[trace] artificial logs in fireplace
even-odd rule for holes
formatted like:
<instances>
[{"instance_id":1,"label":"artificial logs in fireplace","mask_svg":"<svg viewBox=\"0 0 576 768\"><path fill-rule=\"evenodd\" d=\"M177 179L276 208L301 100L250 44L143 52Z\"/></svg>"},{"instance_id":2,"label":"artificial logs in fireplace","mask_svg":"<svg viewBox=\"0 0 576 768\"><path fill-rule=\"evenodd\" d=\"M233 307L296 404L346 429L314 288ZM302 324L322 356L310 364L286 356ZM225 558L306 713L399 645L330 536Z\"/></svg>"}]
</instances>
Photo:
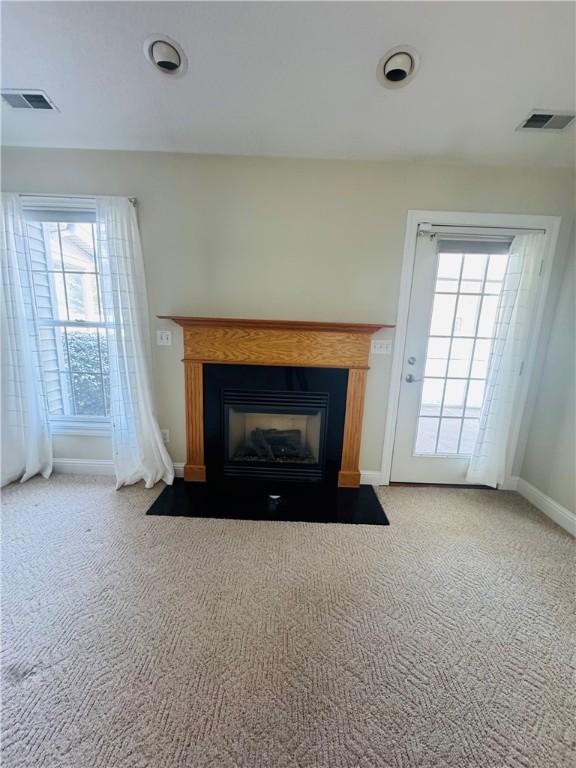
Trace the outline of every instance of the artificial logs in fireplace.
<instances>
[{"instance_id":1,"label":"artificial logs in fireplace","mask_svg":"<svg viewBox=\"0 0 576 768\"><path fill-rule=\"evenodd\" d=\"M226 390L222 392L224 415L223 423L224 477L273 477L279 479L308 480L321 480L323 474L326 422L330 396L326 392L316 393L279 390Z\"/></svg>"}]
</instances>

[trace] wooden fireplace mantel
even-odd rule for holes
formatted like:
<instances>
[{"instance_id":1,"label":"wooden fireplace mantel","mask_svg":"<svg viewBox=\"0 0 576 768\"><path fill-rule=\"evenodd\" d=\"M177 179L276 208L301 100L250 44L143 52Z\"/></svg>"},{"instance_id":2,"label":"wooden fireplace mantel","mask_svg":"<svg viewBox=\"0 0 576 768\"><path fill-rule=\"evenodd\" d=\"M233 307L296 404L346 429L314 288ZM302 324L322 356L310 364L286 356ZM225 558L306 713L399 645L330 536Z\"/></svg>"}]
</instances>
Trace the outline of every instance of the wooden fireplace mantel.
<instances>
[{"instance_id":1,"label":"wooden fireplace mantel","mask_svg":"<svg viewBox=\"0 0 576 768\"><path fill-rule=\"evenodd\" d=\"M349 370L341 464L338 480L339 487L356 487L360 484L359 457L366 379L371 335L381 329L395 326L380 324L335 323L298 321L280 321L248 319L159 316L175 322L184 329L185 395L186 400L187 456L184 472L185 480L200 482L207 480L204 453L203 382L202 367L204 363L271 365L335 368L344 368Z\"/></svg>"},{"instance_id":2,"label":"wooden fireplace mantel","mask_svg":"<svg viewBox=\"0 0 576 768\"><path fill-rule=\"evenodd\" d=\"M311 330L366 333L371 334L383 328L394 328L394 325L349 323L312 321L296 321L235 318L175 316L158 316L159 319L169 319L184 327L200 326L205 327L228 327L282 330Z\"/></svg>"}]
</instances>

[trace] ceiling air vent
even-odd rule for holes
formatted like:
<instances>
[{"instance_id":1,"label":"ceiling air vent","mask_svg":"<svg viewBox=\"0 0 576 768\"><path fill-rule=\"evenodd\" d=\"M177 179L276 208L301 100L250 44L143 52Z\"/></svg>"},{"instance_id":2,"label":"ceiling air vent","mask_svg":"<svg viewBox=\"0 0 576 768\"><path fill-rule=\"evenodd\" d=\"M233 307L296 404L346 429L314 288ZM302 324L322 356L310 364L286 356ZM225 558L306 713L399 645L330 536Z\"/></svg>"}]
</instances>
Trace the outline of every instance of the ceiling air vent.
<instances>
[{"instance_id":1,"label":"ceiling air vent","mask_svg":"<svg viewBox=\"0 0 576 768\"><path fill-rule=\"evenodd\" d=\"M574 121L576 114L572 112L566 112L539 110L535 110L518 126L517 130L532 130L555 131L561 131L565 129Z\"/></svg>"},{"instance_id":2,"label":"ceiling air vent","mask_svg":"<svg viewBox=\"0 0 576 768\"><path fill-rule=\"evenodd\" d=\"M35 90L22 90L10 89L1 91L2 99L10 106L15 109L55 110L57 109L55 105L43 91Z\"/></svg>"}]
</instances>

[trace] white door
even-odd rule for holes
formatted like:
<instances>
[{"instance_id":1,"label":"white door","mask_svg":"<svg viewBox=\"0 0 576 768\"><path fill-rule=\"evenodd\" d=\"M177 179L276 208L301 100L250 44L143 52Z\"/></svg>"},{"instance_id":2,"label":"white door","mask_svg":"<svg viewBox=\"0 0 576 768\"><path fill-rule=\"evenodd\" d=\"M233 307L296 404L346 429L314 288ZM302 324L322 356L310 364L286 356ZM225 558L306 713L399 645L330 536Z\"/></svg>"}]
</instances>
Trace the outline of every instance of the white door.
<instances>
[{"instance_id":1,"label":"white door","mask_svg":"<svg viewBox=\"0 0 576 768\"><path fill-rule=\"evenodd\" d=\"M417 243L391 473L391 480L398 482L464 484L469 461L477 434L500 291L507 263L510 238L483 235L475 230L476 235L456 236L420 234Z\"/></svg>"}]
</instances>

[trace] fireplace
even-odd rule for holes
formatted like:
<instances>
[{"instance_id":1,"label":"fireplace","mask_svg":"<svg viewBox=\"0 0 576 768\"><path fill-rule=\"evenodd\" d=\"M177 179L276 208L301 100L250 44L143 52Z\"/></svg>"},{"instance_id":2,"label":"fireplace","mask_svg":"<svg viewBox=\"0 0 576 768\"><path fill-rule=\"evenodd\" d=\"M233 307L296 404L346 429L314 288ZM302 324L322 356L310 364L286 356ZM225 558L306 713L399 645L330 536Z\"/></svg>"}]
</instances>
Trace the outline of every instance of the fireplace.
<instances>
[{"instance_id":1,"label":"fireplace","mask_svg":"<svg viewBox=\"0 0 576 768\"><path fill-rule=\"evenodd\" d=\"M148 513L200 517L340 523L389 524L372 486L360 485L359 457L363 409L371 335L383 325L171 316L183 328L185 391L186 449L184 480L166 488Z\"/></svg>"},{"instance_id":2,"label":"fireplace","mask_svg":"<svg viewBox=\"0 0 576 768\"><path fill-rule=\"evenodd\" d=\"M284 482L318 482L336 479L341 458L348 373L344 370L275 366L206 364L204 368L204 438L208 480L224 478Z\"/></svg>"},{"instance_id":3,"label":"fireplace","mask_svg":"<svg viewBox=\"0 0 576 768\"><path fill-rule=\"evenodd\" d=\"M371 334L389 325L170 316L160 316L174 321L183 327L186 417L186 447L185 480L199 484L228 477L248 477L319 480L328 480L340 488L358 488L360 484L359 458L362 421Z\"/></svg>"}]
</instances>

